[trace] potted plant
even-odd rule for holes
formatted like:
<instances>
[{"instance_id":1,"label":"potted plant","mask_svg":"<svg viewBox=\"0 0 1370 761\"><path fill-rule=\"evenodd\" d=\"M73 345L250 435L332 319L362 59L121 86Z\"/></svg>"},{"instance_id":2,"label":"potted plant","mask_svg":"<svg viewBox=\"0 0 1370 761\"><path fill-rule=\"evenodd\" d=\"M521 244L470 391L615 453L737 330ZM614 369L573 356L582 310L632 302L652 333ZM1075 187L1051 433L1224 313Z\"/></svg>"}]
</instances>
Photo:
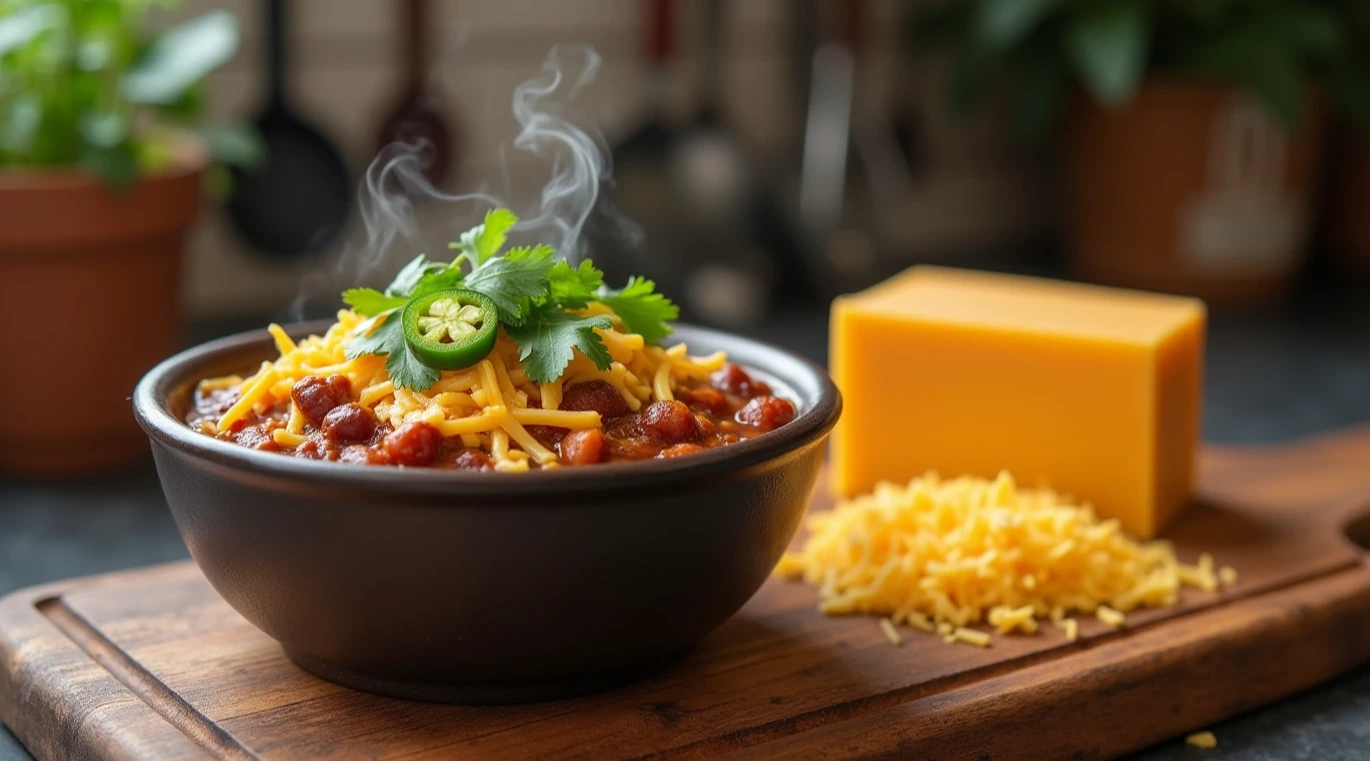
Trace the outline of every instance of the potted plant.
<instances>
[{"instance_id":1,"label":"potted plant","mask_svg":"<svg viewBox=\"0 0 1370 761\"><path fill-rule=\"evenodd\" d=\"M129 408L128 397L139 376L178 345L181 254L188 228L198 208L211 154L248 159L255 148L247 134L234 129L192 130L204 100L199 80L234 54L238 39L237 19L225 12L213 12L154 34L147 29L151 0L0 0L0 316L0 343L6 359L0 372L0 395L8 404L0 420L0 471L28 475L76 472L124 462L146 449Z\"/></svg>"},{"instance_id":2,"label":"potted plant","mask_svg":"<svg viewBox=\"0 0 1370 761\"><path fill-rule=\"evenodd\" d=\"M1073 266L1082 277L1108 283L1198 295L1218 303L1252 303L1270 300L1291 281L1307 251L1323 121L1322 92L1342 97L1348 88L1321 88L1348 55L1341 4L1330 0L954 0L920 13L915 27L922 43L949 51L953 60L947 82L955 104L963 106L980 101L991 78L1003 76L1007 111L1019 135L1038 140L1064 127L1062 149L1067 241Z\"/></svg>"}]
</instances>

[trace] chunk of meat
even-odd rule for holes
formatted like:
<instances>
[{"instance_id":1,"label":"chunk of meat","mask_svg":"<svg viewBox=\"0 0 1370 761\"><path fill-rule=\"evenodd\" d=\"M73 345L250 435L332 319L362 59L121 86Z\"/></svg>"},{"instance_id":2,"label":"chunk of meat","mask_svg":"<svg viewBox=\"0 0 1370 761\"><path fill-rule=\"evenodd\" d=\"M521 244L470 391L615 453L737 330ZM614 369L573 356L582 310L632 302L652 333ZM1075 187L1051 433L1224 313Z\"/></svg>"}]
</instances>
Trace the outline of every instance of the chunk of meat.
<instances>
[{"instance_id":1,"label":"chunk of meat","mask_svg":"<svg viewBox=\"0 0 1370 761\"><path fill-rule=\"evenodd\" d=\"M452 459L452 466L458 469L480 471L493 469L493 463L487 455L479 450L469 449L463 449Z\"/></svg>"},{"instance_id":2,"label":"chunk of meat","mask_svg":"<svg viewBox=\"0 0 1370 761\"><path fill-rule=\"evenodd\" d=\"M684 403L677 400L653 402L641 414L640 427L646 433L666 442L682 442L695 438L699 432L694 415Z\"/></svg>"},{"instance_id":3,"label":"chunk of meat","mask_svg":"<svg viewBox=\"0 0 1370 761\"><path fill-rule=\"evenodd\" d=\"M699 452L704 451L704 447L691 443L680 443L667 448L661 451L657 456L659 458L671 458L683 456Z\"/></svg>"},{"instance_id":4,"label":"chunk of meat","mask_svg":"<svg viewBox=\"0 0 1370 761\"><path fill-rule=\"evenodd\" d=\"M317 428L322 428L324 418L334 409L350 401L351 397L350 381L344 375L331 375L327 380L314 376L308 376L295 383L291 389L291 398L299 408L306 421Z\"/></svg>"},{"instance_id":5,"label":"chunk of meat","mask_svg":"<svg viewBox=\"0 0 1370 761\"><path fill-rule=\"evenodd\" d=\"M524 427L539 443L551 449L555 449L568 432L568 429L559 427L536 425L528 425Z\"/></svg>"},{"instance_id":6,"label":"chunk of meat","mask_svg":"<svg viewBox=\"0 0 1370 761\"><path fill-rule=\"evenodd\" d=\"M348 403L334 408L325 415L320 427L328 439L336 444L367 442L374 434L378 424L375 415L370 409L354 403Z\"/></svg>"},{"instance_id":7,"label":"chunk of meat","mask_svg":"<svg viewBox=\"0 0 1370 761\"><path fill-rule=\"evenodd\" d=\"M677 393L677 397L688 405L701 408L716 415L721 415L727 412L728 402L723 393L712 387L703 386L696 388L682 388Z\"/></svg>"},{"instance_id":8,"label":"chunk of meat","mask_svg":"<svg viewBox=\"0 0 1370 761\"><path fill-rule=\"evenodd\" d=\"M772 391L768 384L753 378L738 365L729 363L712 375L711 382L714 387L726 392L748 397L760 395L771 395Z\"/></svg>"},{"instance_id":9,"label":"chunk of meat","mask_svg":"<svg viewBox=\"0 0 1370 761\"><path fill-rule=\"evenodd\" d=\"M393 464L411 467L421 467L431 464L438 452L443 436L436 427L424 422L411 422L401 426L386 436L383 443L384 450Z\"/></svg>"},{"instance_id":10,"label":"chunk of meat","mask_svg":"<svg viewBox=\"0 0 1370 761\"><path fill-rule=\"evenodd\" d=\"M629 412L628 404L621 394L614 386L603 380L594 380L568 386L564 391L559 409L570 411L594 411L599 413L602 418L606 419L619 417Z\"/></svg>"},{"instance_id":11,"label":"chunk of meat","mask_svg":"<svg viewBox=\"0 0 1370 761\"><path fill-rule=\"evenodd\" d=\"M737 413L736 418L739 422L767 431L773 430L793 420L796 414L795 404L787 400L772 396L759 396L752 399Z\"/></svg>"},{"instance_id":12,"label":"chunk of meat","mask_svg":"<svg viewBox=\"0 0 1370 761\"><path fill-rule=\"evenodd\" d=\"M569 465L584 465L598 463L602 461L606 448L606 442L604 434L600 429L588 429L569 432L562 440L560 446L562 462Z\"/></svg>"},{"instance_id":13,"label":"chunk of meat","mask_svg":"<svg viewBox=\"0 0 1370 761\"><path fill-rule=\"evenodd\" d=\"M389 456L384 449L371 447L359 444L345 446L339 453L338 461L357 464L386 465L392 464Z\"/></svg>"}]
</instances>

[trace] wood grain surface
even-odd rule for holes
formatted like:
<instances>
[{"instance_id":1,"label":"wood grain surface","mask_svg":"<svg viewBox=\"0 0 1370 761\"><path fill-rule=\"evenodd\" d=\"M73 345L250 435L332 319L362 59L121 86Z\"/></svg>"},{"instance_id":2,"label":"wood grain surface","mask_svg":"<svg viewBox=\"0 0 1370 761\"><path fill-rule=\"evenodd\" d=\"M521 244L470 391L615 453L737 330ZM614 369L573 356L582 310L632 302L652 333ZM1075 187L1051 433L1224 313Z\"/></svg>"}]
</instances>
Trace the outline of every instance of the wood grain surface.
<instances>
[{"instance_id":1,"label":"wood grain surface","mask_svg":"<svg viewBox=\"0 0 1370 761\"><path fill-rule=\"evenodd\" d=\"M687 758L718 755L740 758L1044 759L1112 757L1183 733L1301 689L1370 659L1370 570L1343 528L1370 513L1370 427L1272 449L1208 449L1201 460L1201 497L1167 534L1187 561L1206 550L1241 573L1239 584L1219 594L1188 591L1177 608L1134 613L1117 632L1083 620L1082 641L1070 644L1050 626L1036 636L996 637L990 649L944 644L938 638L907 633L903 648L890 645L869 617L827 618L816 612L814 591L802 584L773 581L679 665L645 682L598 695L536 705L484 707L430 705L371 696L323 682L289 663L275 644L222 603L192 564L182 563L23 590L0 602L0 716L39 759L278 759ZM556 648L556 630L547 631L547 647Z\"/></svg>"}]
</instances>

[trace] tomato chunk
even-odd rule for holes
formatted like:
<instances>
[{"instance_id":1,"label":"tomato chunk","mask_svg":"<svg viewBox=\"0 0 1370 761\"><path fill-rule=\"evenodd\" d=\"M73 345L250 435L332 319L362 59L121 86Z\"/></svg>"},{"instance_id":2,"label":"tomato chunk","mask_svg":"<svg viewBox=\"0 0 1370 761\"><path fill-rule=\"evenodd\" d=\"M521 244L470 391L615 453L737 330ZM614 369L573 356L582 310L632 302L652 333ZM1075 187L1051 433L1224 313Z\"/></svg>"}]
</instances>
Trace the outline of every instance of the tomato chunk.
<instances>
[{"instance_id":1,"label":"tomato chunk","mask_svg":"<svg viewBox=\"0 0 1370 761\"><path fill-rule=\"evenodd\" d=\"M411 467L419 467L431 464L438 452L443 437L436 427L424 422L412 422L403 425L386 436L383 443L384 449L394 464Z\"/></svg>"},{"instance_id":2,"label":"tomato chunk","mask_svg":"<svg viewBox=\"0 0 1370 761\"><path fill-rule=\"evenodd\" d=\"M772 396L759 396L752 399L737 413L736 418L739 422L767 431L773 430L793 420L796 414L795 404L787 400Z\"/></svg>"}]
</instances>

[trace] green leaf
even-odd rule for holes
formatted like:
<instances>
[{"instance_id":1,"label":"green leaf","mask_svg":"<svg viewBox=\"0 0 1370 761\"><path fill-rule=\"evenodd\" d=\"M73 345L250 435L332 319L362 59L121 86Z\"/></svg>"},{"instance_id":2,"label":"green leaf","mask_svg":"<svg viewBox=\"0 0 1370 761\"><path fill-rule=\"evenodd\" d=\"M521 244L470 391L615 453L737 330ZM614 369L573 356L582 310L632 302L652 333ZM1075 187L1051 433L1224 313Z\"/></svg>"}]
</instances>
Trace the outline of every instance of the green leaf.
<instances>
[{"instance_id":1,"label":"green leaf","mask_svg":"<svg viewBox=\"0 0 1370 761\"><path fill-rule=\"evenodd\" d=\"M183 23L166 31L155 41L141 60L123 78L123 91L132 102L146 104L172 104L188 89L211 71L229 60L238 47L239 29L236 17L228 11L215 11Z\"/></svg>"},{"instance_id":2,"label":"green leaf","mask_svg":"<svg viewBox=\"0 0 1370 761\"><path fill-rule=\"evenodd\" d=\"M82 135L88 144L98 149L110 149L123 143L129 136L129 123L123 114L116 112L108 112L92 111L82 115L80 127Z\"/></svg>"},{"instance_id":3,"label":"green leaf","mask_svg":"<svg viewBox=\"0 0 1370 761\"><path fill-rule=\"evenodd\" d=\"M522 299L543 297L549 290L548 273L553 265L554 250L551 246L540 244L532 248L522 247L511 249L502 256L488 259L472 271L465 279L465 287L479 292L490 298L496 304L500 320L507 325L518 325L524 320Z\"/></svg>"},{"instance_id":4,"label":"green leaf","mask_svg":"<svg viewBox=\"0 0 1370 761\"><path fill-rule=\"evenodd\" d=\"M557 261L548 272L550 301L568 309L580 309L586 307L590 301L598 299L599 290L603 285L603 273L594 267L591 261L585 260L575 269L564 261Z\"/></svg>"},{"instance_id":5,"label":"green leaf","mask_svg":"<svg viewBox=\"0 0 1370 761\"><path fill-rule=\"evenodd\" d=\"M28 43L44 31L60 26L66 19L65 9L55 3L46 3L11 12L0 18L0 56Z\"/></svg>"},{"instance_id":6,"label":"green leaf","mask_svg":"<svg viewBox=\"0 0 1370 761\"><path fill-rule=\"evenodd\" d=\"M1020 42L1033 32L1037 25L1060 4L1061 0L982 0L976 5L975 26L976 36L986 47L998 50L1010 48Z\"/></svg>"},{"instance_id":7,"label":"green leaf","mask_svg":"<svg viewBox=\"0 0 1370 761\"><path fill-rule=\"evenodd\" d=\"M430 263L425 255L419 254L401 269L384 293L389 296L395 296L408 297L417 286L420 280L426 273Z\"/></svg>"},{"instance_id":8,"label":"green leaf","mask_svg":"<svg viewBox=\"0 0 1370 761\"><path fill-rule=\"evenodd\" d=\"M1059 122L1064 105L1068 81L1064 65L1046 50L1040 55L1026 56L1013 68L1012 85L1007 94L1010 123L1017 139L1029 144L1038 143L1046 138Z\"/></svg>"},{"instance_id":9,"label":"green leaf","mask_svg":"<svg viewBox=\"0 0 1370 761\"><path fill-rule=\"evenodd\" d=\"M440 290L462 287L463 283L463 276L462 271L451 267L424 275L409 295L411 299L416 298Z\"/></svg>"},{"instance_id":10,"label":"green leaf","mask_svg":"<svg viewBox=\"0 0 1370 761\"><path fill-rule=\"evenodd\" d=\"M105 148L87 147L80 163L81 167L98 176L116 191L126 192L132 188L137 176L138 161L132 146L126 143Z\"/></svg>"},{"instance_id":11,"label":"green leaf","mask_svg":"<svg viewBox=\"0 0 1370 761\"><path fill-rule=\"evenodd\" d=\"M473 255L475 265L484 265L486 260L500 252L500 248L504 248L504 241L508 240L508 233L518 222L518 218L507 208L493 208L485 213L485 224L476 226L462 234L462 243Z\"/></svg>"},{"instance_id":12,"label":"green leaf","mask_svg":"<svg viewBox=\"0 0 1370 761\"><path fill-rule=\"evenodd\" d=\"M265 158L266 146L255 128L246 124L231 124L203 128L199 130L200 137L204 140L210 155L215 163L250 169L260 166Z\"/></svg>"},{"instance_id":13,"label":"green leaf","mask_svg":"<svg viewBox=\"0 0 1370 761\"><path fill-rule=\"evenodd\" d=\"M389 311L403 307L409 300L399 297L389 296L370 288L354 288L343 291L342 300L362 316L373 317Z\"/></svg>"},{"instance_id":14,"label":"green leaf","mask_svg":"<svg viewBox=\"0 0 1370 761\"><path fill-rule=\"evenodd\" d=\"M530 380L539 383L551 382L562 375L577 349L600 369L608 369L612 364L612 358L595 329L609 330L613 325L608 316L583 317L569 314L553 304L542 304L533 308L522 325L505 326L507 334L519 345L522 368Z\"/></svg>"},{"instance_id":15,"label":"green leaf","mask_svg":"<svg viewBox=\"0 0 1370 761\"><path fill-rule=\"evenodd\" d=\"M396 386L421 391L428 389L439 377L438 371L423 364L410 350L403 336L402 322L394 312L376 317L363 323L356 336L349 341L344 350L349 359L368 354L387 355L386 369Z\"/></svg>"},{"instance_id":16,"label":"green leaf","mask_svg":"<svg viewBox=\"0 0 1370 761\"><path fill-rule=\"evenodd\" d=\"M1145 68L1151 31L1151 19L1143 0L1094 0L1073 17L1066 30L1067 49L1086 88L1105 106L1119 106L1129 101L1135 92Z\"/></svg>"},{"instance_id":17,"label":"green leaf","mask_svg":"<svg viewBox=\"0 0 1370 761\"><path fill-rule=\"evenodd\" d=\"M1302 85L1299 58L1290 45L1271 42L1270 28L1257 25L1245 25L1196 53L1192 62L1194 68L1228 83L1248 87L1287 127L1297 120Z\"/></svg>"},{"instance_id":18,"label":"green leaf","mask_svg":"<svg viewBox=\"0 0 1370 761\"><path fill-rule=\"evenodd\" d=\"M604 291L598 300L611 308L622 320L629 332L641 334L646 341L654 343L669 335L673 329L667 324L679 317L679 308L663 295L655 292L654 281L635 276L619 291Z\"/></svg>"}]
</instances>

